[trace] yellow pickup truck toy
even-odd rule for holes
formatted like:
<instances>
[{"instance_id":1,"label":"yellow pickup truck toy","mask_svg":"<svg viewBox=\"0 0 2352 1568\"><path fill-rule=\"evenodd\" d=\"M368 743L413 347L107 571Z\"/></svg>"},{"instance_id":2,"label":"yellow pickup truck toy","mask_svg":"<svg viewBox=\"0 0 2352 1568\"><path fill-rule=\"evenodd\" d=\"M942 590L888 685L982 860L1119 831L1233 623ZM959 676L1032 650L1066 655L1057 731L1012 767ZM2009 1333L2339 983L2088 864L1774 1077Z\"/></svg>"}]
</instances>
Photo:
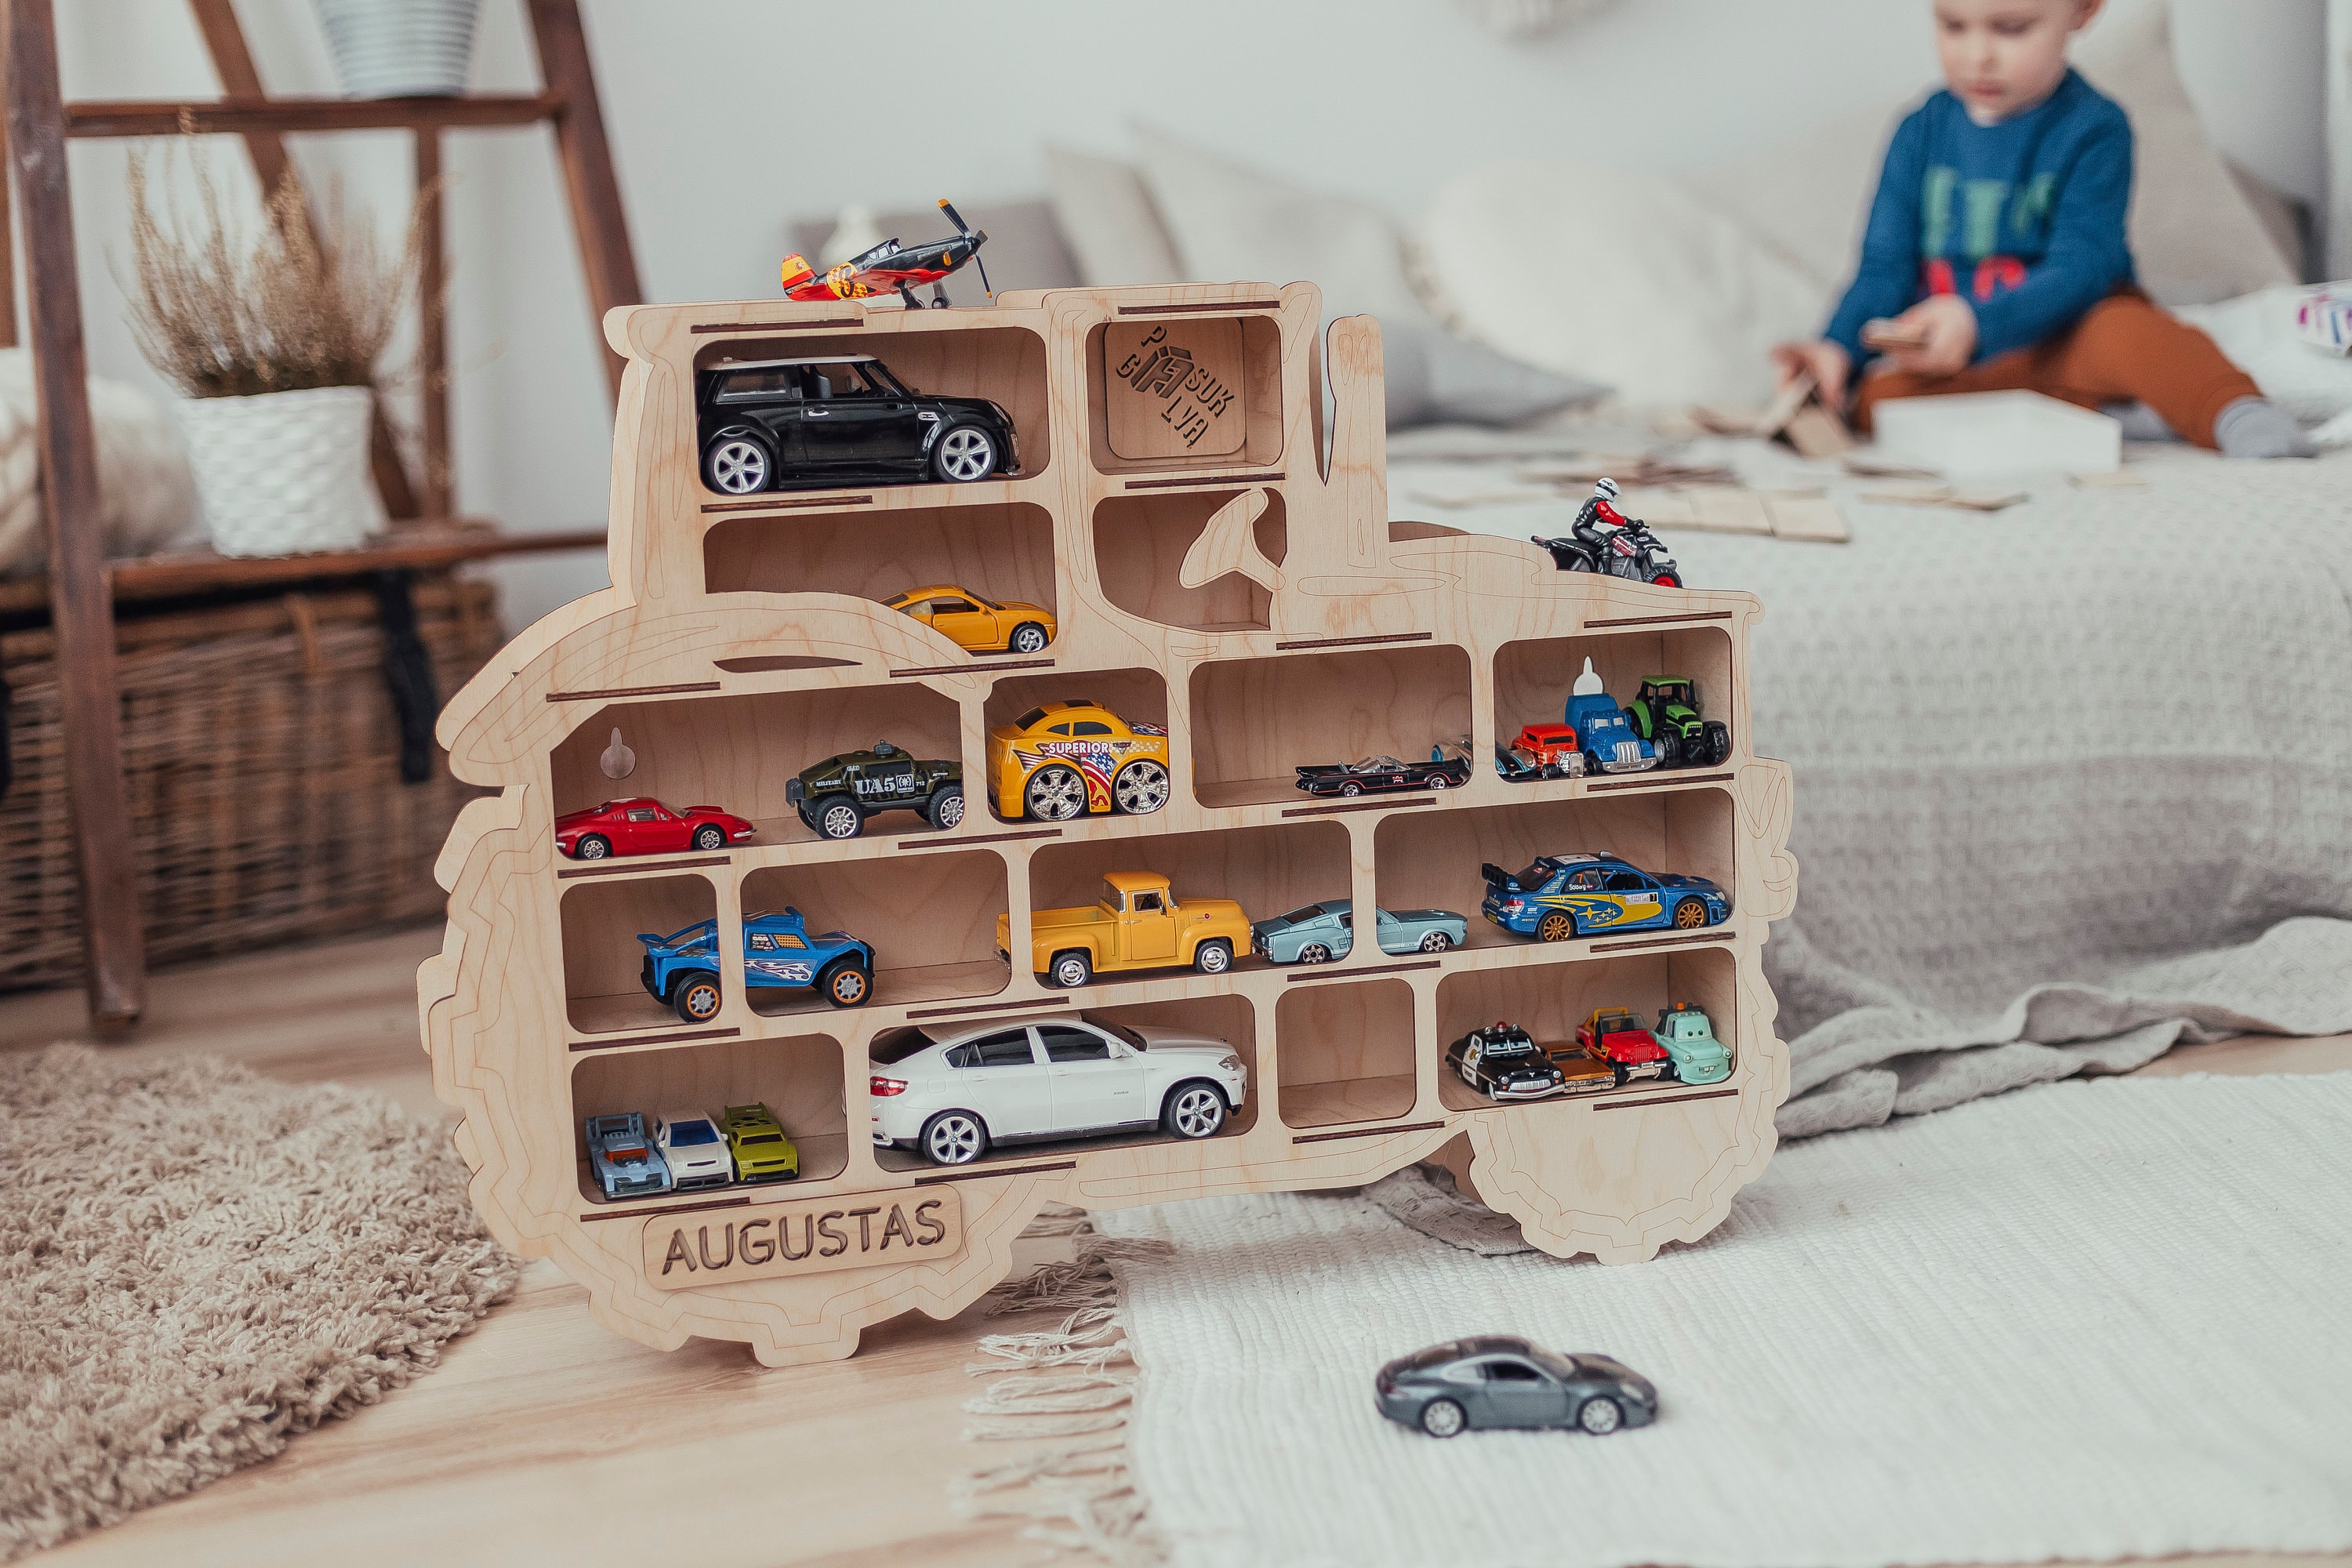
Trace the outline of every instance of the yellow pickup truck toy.
<instances>
[{"instance_id":1,"label":"yellow pickup truck toy","mask_svg":"<svg viewBox=\"0 0 2352 1568\"><path fill-rule=\"evenodd\" d=\"M1252 929L1239 904L1228 900L1174 900L1167 877L1147 872L1111 872L1105 877L1099 902L1091 908L1034 910L1032 915L1033 972L1065 988L1087 985L1096 972L1190 965L1204 974L1218 974L1229 970L1237 951L1247 951ZM998 915L996 942L998 952L1010 959L1010 914Z\"/></svg>"}]
</instances>

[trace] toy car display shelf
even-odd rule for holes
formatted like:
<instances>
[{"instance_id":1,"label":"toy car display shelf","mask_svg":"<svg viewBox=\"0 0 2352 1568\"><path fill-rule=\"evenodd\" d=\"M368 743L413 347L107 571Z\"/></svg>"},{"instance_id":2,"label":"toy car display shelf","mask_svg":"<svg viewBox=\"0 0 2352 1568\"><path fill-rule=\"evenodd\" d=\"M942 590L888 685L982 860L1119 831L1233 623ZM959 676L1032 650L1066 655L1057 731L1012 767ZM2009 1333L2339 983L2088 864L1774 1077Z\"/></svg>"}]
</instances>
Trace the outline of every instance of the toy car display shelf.
<instances>
[{"instance_id":1,"label":"toy car display shelf","mask_svg":"<svg viewBox=\"0 0 2352 1568\"><path fill-rule=\"evenodd\" d=\"M444 951L419 973L425 1038L487 1222L518 1253L551 1258L588 1289L599 1321L656 1347L699 1336L742 1340L771 1364L849 1354L863 1326L912 1310L950 1316L1009 1272L1012 1241L1045 1201L1100 1208L1217 1194L1353 1185L1435 1156L1548 1252L1631 1261L1706 1232L1769 1159L1788 1073L1759 949L1795 896L1788 769L1749 748L1746 659L1755 599L1559 571L1537 546L1388 519L1379 328L1351 317L1318 335L1319 291L1297 282L1011 293L981 309L749 302L614 310L605 332L627 363L614 437L610 587L530 627L448 706L438 731L459 778L499 791L468 805L438 863L451 913ZM1247 1068L1247 1094L1214 1136L1133 1135L1002 1146L960 1166L873 1144L869 1046L881 1032L1035 1018L1173 1027L1224 1039ZM990 398L1010 421L1018 468L974 480L717 491L705 481L697 395L715 368L866 355L923 396ZM1091 904L1110 873L1163 875L1177 899L1233 900L1255 921L1323 900L1467 914L1467 941L1433 952L1359 942L1337 962L1276 965L1242 951L1222 972L1102 967L1076 991L1031 973L1033 911ZM1490 1101L1442 1065L1446 1044L1501 1018L1559 1043L1601 1006L1653 1015L1676 1003L1703 1007L1733 1058L1729 1077L1705 1085L1654 1079L1524 1104ZM1496 741L1559 716L1587 658L1621 698L1662 671L1691 678L1732 744L1719 765L1507 782L1495 772ZM1167 738L1166 805L1146 815L1010 816L988 768L989 731L1045 703L1082 700ZM1537 942L1480 919L1481 869L1584 850L1714 881L1731 900L1721 923ZM767 1104L802 1151L797 1181L608 1200L588 1174L583 1118ZM969 805L950 827L896 811L836 841L810 829L786 789L803 767L881 739L916 758L960 760ZM755 830L721 847L579 860L558 852L555 818L622 795L724 808ZM744 984L745 920L786 910L873 945L866 1005ZM1056 629L1042 650L975 651L887 601L947 584L1051 612ZM709 919L721 956L718 1011L691 1024L643 989L644 942ZM1466 738L1467 783L1323 799L1295 787L1295 769L1385 752L1412 762ZM616 729L636 764L623 784L599 765Z\"/></svg>"}]
</instances>

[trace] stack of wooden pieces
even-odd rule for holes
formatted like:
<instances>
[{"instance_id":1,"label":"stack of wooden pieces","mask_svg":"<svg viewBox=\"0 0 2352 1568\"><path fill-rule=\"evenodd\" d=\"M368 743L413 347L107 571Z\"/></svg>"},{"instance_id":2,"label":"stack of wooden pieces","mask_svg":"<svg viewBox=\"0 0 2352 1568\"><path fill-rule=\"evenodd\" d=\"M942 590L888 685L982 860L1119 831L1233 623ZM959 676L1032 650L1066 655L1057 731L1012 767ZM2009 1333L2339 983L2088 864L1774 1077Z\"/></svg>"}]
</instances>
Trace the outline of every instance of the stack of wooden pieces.
<instances>
[{"instance_id":1,"label":"stack of wooden pieces","mask_svg":"<svg viewBox=\"0 0 2352 1568\"><path fill-rule=\"evenodd\" d=\"M1626 515L1642 519L1654 528L1747 533L1811 542L1847 542L1851 536L1838 502L1822 489L1752 489L1735 484L1709 483L1668 486L1654 489L1628 490L1618 504Z\"/></svg>"}]
</instances>

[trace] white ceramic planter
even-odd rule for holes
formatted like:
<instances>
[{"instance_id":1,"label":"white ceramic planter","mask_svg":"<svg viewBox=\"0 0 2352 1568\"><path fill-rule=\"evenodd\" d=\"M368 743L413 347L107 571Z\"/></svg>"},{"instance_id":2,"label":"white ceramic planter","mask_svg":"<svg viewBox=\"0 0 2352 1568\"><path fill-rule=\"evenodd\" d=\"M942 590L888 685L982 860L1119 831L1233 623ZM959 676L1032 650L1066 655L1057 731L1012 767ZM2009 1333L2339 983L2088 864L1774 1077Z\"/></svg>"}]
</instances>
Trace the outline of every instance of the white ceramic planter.
<instances>
[{"instance_id":1,"label":"white ceramic planter","mask_svg":"<svg viewBox=\"0 0 2352 1568\"><path fill-rule=\"evenodd\" d=\"M373 393L366 387L325 387L246 396L184 400L178 406L208 534L215 550L227 556L267 556L356 548L386 520L369 467Z\"/></svg>"},{"instance_id":2,"label":"white ceramic planter","mask_svg":"<svg viewBox=\"0 0 2352 1568\"><path fill-rule=\"evenodd\" d=\"M360 99L460 95L466 89L478 0L314 0L346 96Z\"/></svg>"}]
</instances>

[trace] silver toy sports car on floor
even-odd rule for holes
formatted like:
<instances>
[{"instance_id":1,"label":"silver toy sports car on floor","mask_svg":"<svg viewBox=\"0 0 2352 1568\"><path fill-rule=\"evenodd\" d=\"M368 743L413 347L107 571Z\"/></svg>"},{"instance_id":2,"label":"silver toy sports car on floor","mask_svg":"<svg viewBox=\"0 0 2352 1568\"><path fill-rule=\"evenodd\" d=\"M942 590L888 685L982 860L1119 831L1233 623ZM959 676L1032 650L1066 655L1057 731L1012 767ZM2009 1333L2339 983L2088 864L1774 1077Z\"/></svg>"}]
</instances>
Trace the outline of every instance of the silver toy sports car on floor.
<instances>
[{"instance_id":1,"label":"silver toy sports car on floor","mask_svg":"<svg viewBox=\"0 0 2352 1568\"><path fill-rule=\"evenodd\" d=\"M1346 957L1352 950L1352 904L1345 899L1309 905L1252 925L1252 951L1276 963L1331 962ZM1376 909L1379 947L1384 953L1440 952L1463 942L1467 922L1464 915L1436 909L1394 912Z\"/></svg>"},{"instance_id":2,"label":"silver toy sports car on floor","mask_svg":"<svg viewBox=\"0 0 2352 1568\"><path fill-rule=\"evenodd\" d=\"M1486 1335L1442 1343L1384 1364L1375 1378L1376 1399L1381 1415L1437 1437L1450 1437L1470 1427L1574 1427L1597 1436L1652 1423L1659 1405L1654 1386L1622 1363L1595 1352L1553 1352L1516 1336Z\"/></svg>"}]
</instances>

